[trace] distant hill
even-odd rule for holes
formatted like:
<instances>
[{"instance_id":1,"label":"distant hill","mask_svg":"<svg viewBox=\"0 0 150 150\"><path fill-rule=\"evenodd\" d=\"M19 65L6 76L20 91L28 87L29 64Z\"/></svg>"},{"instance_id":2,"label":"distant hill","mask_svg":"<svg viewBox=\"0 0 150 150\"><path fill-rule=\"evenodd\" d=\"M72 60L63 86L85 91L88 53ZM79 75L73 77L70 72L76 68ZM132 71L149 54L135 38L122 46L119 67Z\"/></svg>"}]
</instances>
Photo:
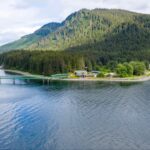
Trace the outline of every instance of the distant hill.
<instances>
[{"instance_id":1,"label":"distant hill","mask_svg":"<svg viewBox=\"0 0 150 150\"><path fill-rule=\"evenodd\" d=\"M150 15L136 13L123 10L107 9L97 9L91 10L83 9L68 16L63 22L59 23L50 23L44 26L38 30L31 34L23 37L19 40L5 45L0 47L0 51L21 50L21 49L30 50L52 50L56 51L69 50L87 50L91 51L95 50L116 51L145 50L150 50Z\"/></svg>"},{"instance_id":2,"label":"distant hill","mask_svg":"<svg viewBox=\"0 0 150 150\"><path fill-rule=\"evenodd\" d=\"M56 31L57 28L60 27L61 24L59 23L50 23L48 24L47 24L42 27L38 30L31 34L24 36L20 39L16 41L5 45L0 47L0 50L5 51L13 50L24 49L29 49L30 46L31 48L31 45L37 44L37 42L41 40L45 37L46 37L50 34Z\"/></svg>"}]
</instances>

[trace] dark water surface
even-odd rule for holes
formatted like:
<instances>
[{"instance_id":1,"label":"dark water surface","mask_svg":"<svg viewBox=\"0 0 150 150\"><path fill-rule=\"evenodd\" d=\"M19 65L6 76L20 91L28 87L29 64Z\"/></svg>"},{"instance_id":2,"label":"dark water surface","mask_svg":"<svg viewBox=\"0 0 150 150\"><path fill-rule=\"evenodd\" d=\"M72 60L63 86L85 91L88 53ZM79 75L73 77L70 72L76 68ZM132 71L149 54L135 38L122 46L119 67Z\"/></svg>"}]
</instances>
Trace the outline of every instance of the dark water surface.
<instances>
[{"instance_id":1,"label":"dark water surface","mask_svg":"<svg viewBox=\"0 0 150 150\"><path fill-rule=\"evenodd\" d=\"M137 84L101 83L97 82L56 82L49 85L51 86L27 85L18 85L4 84L0 85L0 150L150 150L150 82L146 82ZM3 81L3 83L9 83L12 81ZM5 74L1 70L1 74Z\"/></svg>"}]
</instances>

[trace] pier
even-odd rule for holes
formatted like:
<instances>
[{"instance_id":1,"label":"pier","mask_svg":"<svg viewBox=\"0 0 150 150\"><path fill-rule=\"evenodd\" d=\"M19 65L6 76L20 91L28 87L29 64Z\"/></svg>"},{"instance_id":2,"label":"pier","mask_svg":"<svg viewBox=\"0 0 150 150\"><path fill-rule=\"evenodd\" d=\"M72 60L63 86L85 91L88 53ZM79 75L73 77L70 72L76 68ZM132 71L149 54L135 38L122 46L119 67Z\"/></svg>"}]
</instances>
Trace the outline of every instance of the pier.
<instances>
[{"instance_id":1,"label":"pier","mask_svg":"<svg viewBox=\"0 0 150 150\"><path fill-rule=\"evenodd\" d=\"M59 80L68 78L68 74L56 74L49 76L38 75L34 75L30 74L31 75L8 75L0 76L0 84L2 84L2 80L12 80L12 83L15 84L16 84L16 81L19 80L25 81L26 83L30 83L30 81L39 81L44 85L49 85L51 80Z\"/></svg>"},{"instance_id":2,"label":"pier","mask_svg":"<svg viewBox=\"0 0 150 150\"><path fill-rule=\"evenodd\" d=\"M34 80L39 81L40 81L44 84L48 84L51 82L49 81L53 79L51 77L37 76L32 75L30 76L15 75L7 75L5 76L0 76L0 84L2 84L2 80L12 80L12 84L14 84L15 85L17 80L21 80L27 82L25 83L29 83L31 81L36 81Z\"/></svg>"}]
</instances>

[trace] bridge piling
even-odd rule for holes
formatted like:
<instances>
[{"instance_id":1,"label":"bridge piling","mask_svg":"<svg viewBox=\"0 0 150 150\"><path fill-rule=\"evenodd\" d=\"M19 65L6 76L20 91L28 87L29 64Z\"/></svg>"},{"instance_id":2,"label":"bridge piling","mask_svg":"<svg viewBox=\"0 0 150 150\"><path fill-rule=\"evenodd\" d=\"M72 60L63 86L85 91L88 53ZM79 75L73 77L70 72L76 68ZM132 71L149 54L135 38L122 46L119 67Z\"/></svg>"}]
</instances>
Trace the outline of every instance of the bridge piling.
<instances>
[{"instance_id":1,"label":"bridge piling","mask_svg":"<svg viewBox=\"0 0 150 150\"><path fill-rule=\"evenodd\" d=\"M15 78L13 78L13 83L15 86Z\"/></svg>"},{"instance_id":2,"label":"bridge piling","mask_svg":"<svg viewBox=\"0 0 150 150\"><path fill-rule=\"evenodd\" d=\"M45 84L45 80L43 78L43 86Z\"/></svg>"},{"instance_id":3,"label":"bridge piling","mask_svg":"<svg viewBox=\"0 0 150 150\"><path fill-rule=\"evenodd\" d=\"M50 80L48 78L47 82L48 86L50 84Z\"/></svg>"},{"instance_id":4,"label":"bridge piling","mask_svg":"<svg viewBox=\"0 0 150 150\"><path fill-rule=\"evenodd\" d=\"M26 79L26 82L29 83L30 83L30 79Z\"/></svg>"}]
</instances>

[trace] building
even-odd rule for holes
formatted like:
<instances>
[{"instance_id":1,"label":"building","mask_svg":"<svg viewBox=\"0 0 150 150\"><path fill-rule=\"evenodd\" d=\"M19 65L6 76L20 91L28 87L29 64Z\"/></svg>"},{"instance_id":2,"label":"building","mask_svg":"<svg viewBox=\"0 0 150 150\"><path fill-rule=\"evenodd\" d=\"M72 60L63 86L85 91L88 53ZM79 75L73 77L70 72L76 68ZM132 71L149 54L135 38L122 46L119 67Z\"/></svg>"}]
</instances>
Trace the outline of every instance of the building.
<instances>
[{"instance_id":1,"label":"building","mask_svg":"<svg viewBox=\"0 0 150 150\"><path fill-rule=\"evenodd\" d=\"M98 74L100 74L100 71L91 71L91 72L95 78L96 76L97 78Z\"/></svg>"},{"instance_id":2,"label":"building","mask_svg":"<svg viewBox=\"0 0 150 150\"><path fill-rule=\"evenodd\" d=\"M88 74L86 70L77 70L76 69L75 74L77 77L82 77L83 78L87 77Z\"/></svg>"}]
</instances>

